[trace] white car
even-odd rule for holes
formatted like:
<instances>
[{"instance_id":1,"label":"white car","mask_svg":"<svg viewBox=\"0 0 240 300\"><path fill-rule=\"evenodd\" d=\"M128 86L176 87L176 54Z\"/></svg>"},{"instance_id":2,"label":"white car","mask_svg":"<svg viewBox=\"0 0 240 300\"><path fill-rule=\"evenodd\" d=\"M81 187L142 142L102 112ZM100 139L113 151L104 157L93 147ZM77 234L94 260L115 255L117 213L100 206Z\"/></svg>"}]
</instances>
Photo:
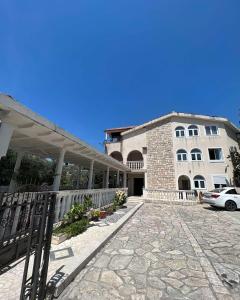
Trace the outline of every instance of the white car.
<instances>
[{"instance_id":1,"label":"white car","mask_svg":"<svg viewBox=\"0 0 240 300\"><path fill-rule=\"evenodd\" d=\"M240 194L238 194L237 189L233 187L225 187L227 188L216 189L212 191L204 193L202 199L204 203L208 203L212 206L220 207L224 207L229 211L233 211L240 208Z\"/></svg>"}]
</instances>

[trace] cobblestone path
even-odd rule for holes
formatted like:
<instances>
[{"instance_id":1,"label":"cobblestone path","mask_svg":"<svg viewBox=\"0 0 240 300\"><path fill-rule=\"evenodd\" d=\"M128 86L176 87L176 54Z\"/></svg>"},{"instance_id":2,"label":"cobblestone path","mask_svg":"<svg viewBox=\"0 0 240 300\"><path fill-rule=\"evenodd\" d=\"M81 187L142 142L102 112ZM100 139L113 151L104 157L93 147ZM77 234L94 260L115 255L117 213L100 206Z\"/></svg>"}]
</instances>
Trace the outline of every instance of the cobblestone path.
<instances>
[{"instance_id":1,"label":"cobblestone path","mask_svg":"<svg viewBox=\"0 0 240 300\"><path fill-rule=\"evenodd\" d=\"M201 206L188 207L163 205L158 207L150 204L145 204L74 280L64 291L59 299L106 300L122 299L137 300L180 299L210 300L215 299L221 300L240 299L239 279L240 273L240 223L225 212L216 210L207 209Z\"/></svg>"}]
</instances>

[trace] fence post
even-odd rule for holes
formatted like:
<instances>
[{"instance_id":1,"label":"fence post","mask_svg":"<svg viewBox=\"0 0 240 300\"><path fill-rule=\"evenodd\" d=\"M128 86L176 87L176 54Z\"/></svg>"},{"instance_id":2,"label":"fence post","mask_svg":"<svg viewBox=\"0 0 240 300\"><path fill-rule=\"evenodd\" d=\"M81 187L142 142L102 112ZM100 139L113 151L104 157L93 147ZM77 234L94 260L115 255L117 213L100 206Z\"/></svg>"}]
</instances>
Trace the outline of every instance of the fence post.
<instances>
[{"instance_id":1,"label":"fence post","mask_svg":"<svg viewBox=\"0 0 240 300\"><path fill-rule=\"evenodd\" d=\"M99 194L99 210L101 210L102 194L102 191L100 191Z\"/></svg>"}]
</instances>

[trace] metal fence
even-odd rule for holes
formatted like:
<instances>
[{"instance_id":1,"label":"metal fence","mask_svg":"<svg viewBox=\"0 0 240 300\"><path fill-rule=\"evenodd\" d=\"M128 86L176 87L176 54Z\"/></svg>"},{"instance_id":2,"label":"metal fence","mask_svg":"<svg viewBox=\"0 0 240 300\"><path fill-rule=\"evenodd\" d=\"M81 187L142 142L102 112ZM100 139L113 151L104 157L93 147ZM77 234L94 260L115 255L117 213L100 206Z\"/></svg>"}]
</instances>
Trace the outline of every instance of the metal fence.
<instances>
[{"instance_id":1,"label":"metal fence","mask_svg":"<svg viewBox=\"0 0 240 300\"><path fill-rule=\"evenodd\" d=\"M24 256L25 258L25 265L23 275L21 295L20 299L43 300L45 296L47 274L53 224L56 198L56 194L47 192L41 193L15 193L11 194L5 193L0 193L0 272L4 272L9 269L11 264ZM33 264L30 264L30 258L32 255ZM30 278L27 274L31 274Z\"/></svg>"}]
</instances>

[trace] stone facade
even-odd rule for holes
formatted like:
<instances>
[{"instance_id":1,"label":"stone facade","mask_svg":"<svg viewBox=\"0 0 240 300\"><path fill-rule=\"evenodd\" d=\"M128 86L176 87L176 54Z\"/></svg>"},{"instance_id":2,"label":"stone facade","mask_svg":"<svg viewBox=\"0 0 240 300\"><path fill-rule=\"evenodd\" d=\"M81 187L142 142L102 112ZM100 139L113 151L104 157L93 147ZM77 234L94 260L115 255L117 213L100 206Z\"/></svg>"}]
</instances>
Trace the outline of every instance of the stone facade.
<instances>
[{"instance_id":1,"label":"stone facade","mask_svg":"<svg viewBox=\"0 0 240 300\"><path fill-rule=\"evenodd\" d=\"M129 172L128 179L129 195L134 195L134 188L137 183L138 178L144 178L144 197L151 190L155 191L160 189L171 190L186 190L207 191L221 186L233 184L233 169L231 161L229 159L229 149L232 147L239 149L237 135L240 131L237 127L226 119L219 117L215 117L178 113L172 113L125 131L119 132L119 141L106 143L106 153L110 156L113 151L118 151L122 157L123 164L127 164L129 155L132 151L140 152L142 156L143 167ZM217 133L207 133L206 127L216 127ZM220 150L218 157L213 157L215 154L210 157L210 150ZM196 151L201 154L199 159L191 155ZM197 128L197 133L192 134L191 127ZM181 128L183 134L177 134L176 128ZM179 151L186 154L184 158L178 156ZM198 179L202 181L200 186Z\"/></svg>"},{"instance_id":2,"label":"stone facade","mask_svg":"<svg viewBox=\"0 0 240 300\"><path fill-rule=\"evenodd\" d=\"M175 189L174 157L173 152L172 126L170 122L161 124L157 124L150 128L149 129L146 134L147 138L147 152L148 150L147 159L147 173L148 189Z\"/></svg>"}]
</instances>

